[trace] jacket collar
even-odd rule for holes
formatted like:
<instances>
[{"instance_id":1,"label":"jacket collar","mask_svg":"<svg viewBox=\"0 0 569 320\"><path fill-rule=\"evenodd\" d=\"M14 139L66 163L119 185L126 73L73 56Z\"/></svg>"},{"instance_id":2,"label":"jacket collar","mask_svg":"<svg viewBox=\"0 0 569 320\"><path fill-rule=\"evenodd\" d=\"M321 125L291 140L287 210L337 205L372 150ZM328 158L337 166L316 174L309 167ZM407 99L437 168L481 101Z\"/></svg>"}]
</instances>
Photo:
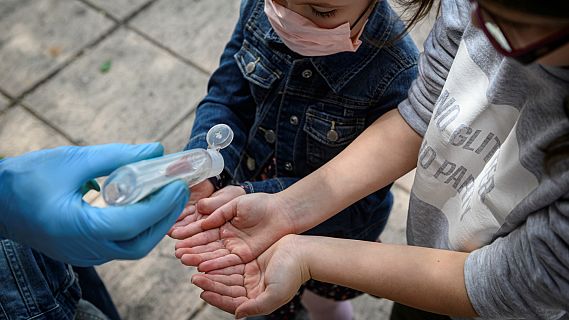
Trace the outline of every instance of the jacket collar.
<instances>
[{"instance_id":1,"label":"jacket collar","mask_svg":"<svg viewBox=\"0 0 569 320\"><path fill-rule=\"evenodd\" d=\"M370 16L361 37L362 43L357 52L344 52L328 56L308 58L316 69L335 93L339 93L342 89L348 83L357 75L359 71L365 68L381 50L381 44L389 40L393 33L393 29L398 21L398 17L389 6L386 0L380 0L374 11ZM280 45L284 45L281 39L270 26L264 36L265 40Z\"/></svg>"}]
</instances>

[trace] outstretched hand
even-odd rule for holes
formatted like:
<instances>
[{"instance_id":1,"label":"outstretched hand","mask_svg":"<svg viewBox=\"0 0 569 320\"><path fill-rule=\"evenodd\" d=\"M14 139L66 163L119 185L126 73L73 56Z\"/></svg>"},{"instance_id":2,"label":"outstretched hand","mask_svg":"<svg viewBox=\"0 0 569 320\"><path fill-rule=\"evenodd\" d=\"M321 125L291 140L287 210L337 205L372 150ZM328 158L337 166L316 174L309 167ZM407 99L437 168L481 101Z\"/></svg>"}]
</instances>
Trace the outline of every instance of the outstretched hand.
<instances>
[{"instance_id":1,"label":"outstretched hand","mask_svg":"<svg viewBox=\"0 0 569 320\"><path fill-rule=\"evenodd\" d=\"M286 208L275 195L258 193L243 196L235 199L216 210L205 219L188 224L183 230L176 230L171 233L175 237L182 235L187 237L176 244L176 256L181 259L182 263L189 266L197 266L199 271L206 272L251 262L274 243L284 236L294 232L294 224L287 212ZM198 212L201 206L198 202Z\"/></svg>"},{"instance_id":2,"label":"outstretched hand","mask_svg":"<svg viewBox=\"0 0 569 320\"><path fill-rule=\"evenodd\" d=\"M225 311L236 315L236 318L264 314L269 314L292 299L302 284L311 278L309 269L303 258L301 247L297 244L301 236L293 235L287 235L273 245L257 258L247 263L218 270L205 274L196 274L192 276L192 283L204 290L200 297L206 302Z\"/></svg>"}]
</instances>

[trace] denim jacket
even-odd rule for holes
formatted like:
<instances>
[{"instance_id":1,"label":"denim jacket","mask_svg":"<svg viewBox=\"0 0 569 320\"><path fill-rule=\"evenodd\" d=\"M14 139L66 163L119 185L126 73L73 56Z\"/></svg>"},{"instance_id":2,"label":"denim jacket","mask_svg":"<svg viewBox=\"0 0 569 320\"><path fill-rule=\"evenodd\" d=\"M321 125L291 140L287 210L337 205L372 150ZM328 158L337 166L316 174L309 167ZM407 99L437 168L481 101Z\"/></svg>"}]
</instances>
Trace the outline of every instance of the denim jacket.
<instances>
[{"instance_id":1,"label":"denim jacket","mask_svg":"<svg viewBox=\"0 0 569 320\"><path fill-rule=\"evenodd\" d=\"M320 167L339 153L382 114L396 107L407 96L407 91L417 74L416 61L419 52L408 36L392 45L380 46L401 33L404 26L385 0L381 0L370 17L361 38L363 43L355 53L348 52L322 57L303 57L289 50L272 28L264 12L264 2L260 0L242 0L239 20L221 58L220 65L210 78L207 96L199 103L190 141L185 149L207 148L205 135L212 126L219 123L226 123L234 130L235 136L232 144L221 152L225 161L225 171L234 181L246 185L250 191L273 193L281 191ZM360 201L333 218L324 232L328 235L344 237L348 231L352 237L366 230L377 221L385 222L391 208L392 198L388 186ZM275 156L277 178L250 182Z\"/></svg>"}]
</instances>

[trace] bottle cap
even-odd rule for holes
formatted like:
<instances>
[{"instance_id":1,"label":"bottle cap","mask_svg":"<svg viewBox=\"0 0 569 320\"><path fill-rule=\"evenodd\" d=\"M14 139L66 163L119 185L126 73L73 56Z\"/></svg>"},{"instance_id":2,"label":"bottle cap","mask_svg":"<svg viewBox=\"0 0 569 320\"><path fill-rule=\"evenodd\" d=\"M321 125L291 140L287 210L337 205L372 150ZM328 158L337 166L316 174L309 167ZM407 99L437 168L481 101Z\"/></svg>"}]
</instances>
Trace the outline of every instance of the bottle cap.
<instances>
[{"instance_id":1,"label":"bottle cap","mask_svg":"<svg viewBox=\"0 0 569 320\"><path fill-rule=\"evenodd\" d=\"M228 146L232 142L234 135L232 129L228 125L224 124L218 124L211 128L207 133L206 140L208 144L208 149L220 150Z\"/></svg>"}]
</instances>

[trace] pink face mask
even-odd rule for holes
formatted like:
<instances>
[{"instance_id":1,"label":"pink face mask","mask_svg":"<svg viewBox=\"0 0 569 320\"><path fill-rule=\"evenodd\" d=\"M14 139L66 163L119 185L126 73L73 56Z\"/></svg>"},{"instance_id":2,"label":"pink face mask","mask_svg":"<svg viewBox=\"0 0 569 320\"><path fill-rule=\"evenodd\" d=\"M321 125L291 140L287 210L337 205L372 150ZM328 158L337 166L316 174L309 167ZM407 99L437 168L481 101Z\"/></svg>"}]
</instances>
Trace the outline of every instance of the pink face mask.
<instances>
[{"instance_id":1,"label":"pink face mask","mask_svg":"<svg viewBox=\"0 0 569 320\"><path fill-rule=\"evenodd\" d=\"M310 20L295 12L274 2L274 0L265 0L264 10L272 27L282 40L287 47L299 54L305 56L326 56L341 52L355 52L362 43L359 39L365 27L365 23L353 41L350 35L351 33L350 23L343 24L333 29L320 28ZM354 26L362 18L369 9L369 6L360 17L355 21Z\"/></svg>"}]
</instances>

